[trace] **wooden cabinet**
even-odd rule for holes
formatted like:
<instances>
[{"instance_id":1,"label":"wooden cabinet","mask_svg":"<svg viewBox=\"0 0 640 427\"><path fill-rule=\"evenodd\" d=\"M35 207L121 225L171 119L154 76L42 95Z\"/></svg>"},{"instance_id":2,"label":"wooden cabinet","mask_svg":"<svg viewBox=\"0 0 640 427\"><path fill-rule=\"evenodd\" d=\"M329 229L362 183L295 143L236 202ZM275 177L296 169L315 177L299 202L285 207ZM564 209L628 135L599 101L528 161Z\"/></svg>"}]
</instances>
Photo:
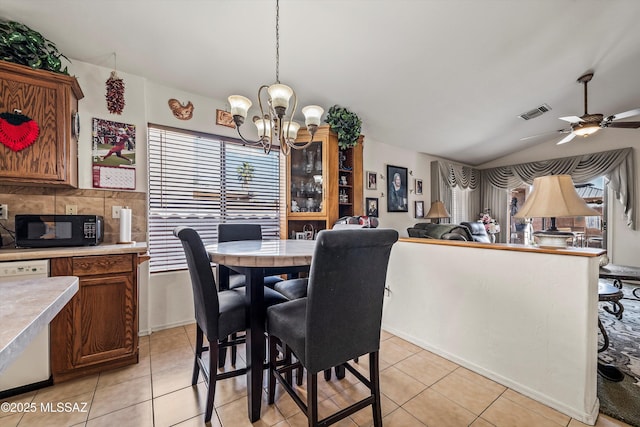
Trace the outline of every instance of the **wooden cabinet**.
<instances>
[{"instance_id":1,"label":"wooden cabinet","mask_svg":"<svg viewBox=\"0 0 640 427\"><path fill-rule=\"evenodd\" d=\"M75 275L79 277L79 291L50 324L51 367L54 383L138 362L137 274L138 254L117 254L62 258L51 259L51 276Z\"/></svg>"},{"instance_id":2,"label":"wooden cabinet","mask_svg":"<svg viewBox=\"0 0 640 427\"><path fill-rule=\"evenodd\" d=\"M33 144L17 152L11 151L5 144L0 144L0 183L28 185L78 187L77 169L77 136L72 133L72 119L78 111L78 100L84 97L76 78L61 74L34 69L0 60L0 113L13 113L18 110L36 122L39 127L39 136Z\"/></svg>"},{"instance_id":3,"label":"wooden cabinet","mask_svg":"<svg viewBox=\"0 0 640 427\"><path fill-rule=\"evenodd\" d=\"M363 214L363 175L362 168L363 146L363 136L360 136L358 144L354 147L344 150L339 149L336 134L326 125L318 128L312 144L303 150L292 150L286 161L286 215L283 238L295 239L299 233L306 232L316 233L321 230L331 228L338 218ZM300 142L309 140L309 135L306 129L301 129L298 138Z\"/></svg>"}]
</instances>

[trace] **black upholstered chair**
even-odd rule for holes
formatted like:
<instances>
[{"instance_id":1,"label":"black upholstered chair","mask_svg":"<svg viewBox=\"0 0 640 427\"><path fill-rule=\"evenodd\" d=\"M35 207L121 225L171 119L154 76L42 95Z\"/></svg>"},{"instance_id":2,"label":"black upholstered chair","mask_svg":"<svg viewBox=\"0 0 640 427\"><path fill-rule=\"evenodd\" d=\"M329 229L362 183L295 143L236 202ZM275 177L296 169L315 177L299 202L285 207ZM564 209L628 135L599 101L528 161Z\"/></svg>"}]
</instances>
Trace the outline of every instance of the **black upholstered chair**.
<instances>
[{"instance_id":1,"label":"black upholstered chair","mask_svg":"<svg viewBox=\"0 0 640 427\"><path fill-rule=\"evenodd\" d=\"M330 425L367 406L372 405L374 426L382 426L379 381L379 352L383 298L389 257L392 246L398 239L398 232L390 229L345 229L319 232L311 266L308 285L308 296L267 308L267 331L269 335L269 361L268 400L271 405L274 401L275 385L276 378L308 417L310 426ZM343 366L370 389L370 396L322 420L318 420L317 374L335 366ZM286 374L302 365L307 371L307 400L306 404L287 381ZM291 348L299 362L279 367L276 361L278 339ZM369 375L368 379L347 362L365 354L369 355Z\"/></svg>"},{"instance_id":2,"label":"black upholstered chair","mask_svg":"<svg viewBox=\"0 0 640 427\"><path fill-rule=\"evenodd\" d=\"M262 232L260 224L223 223L218 225L218 243L235 241L254 240L262 240ZM229 275L229 289L245 286L245 276L230 270ZM273 288L275 284L283 279L278 276L269 276L264 278L264 284L268 287Z\"/></svg>"},{"instance_id":3,"label":"black upholstered chair","mask_svg":"<svg viewBox=\"0 0 640 427\"><path fill-rule=\"evenodd\" d=\"M246 330L246 308L244 288L218 291L216 285L209 257L200 236L194 229L187 227L176 227L173 232L181 241L185 254L192 285L196 323L196 343L192 385L196 385L200 371L208 387L207 400L205 414L205 423L211 420L215 391L216 381L247 373L245 368L235 370L217 374L219 350L223 350L230 346L235 349L236 345L244 342L244 337L236 338L235 334ZM265 288L265 302L267 306L287 301L284 297L271 289ZM208 367L204 362L202 356L205 351L209 351L209 362ZM209 345L204 347L203 340L206 336ZM232 363L235 367L235 353L233 353ZM234 339L228 339L233 334Z\"/></svg>"},{"instance_id":4,"label":"black upholstered chair","mask_svg":"<svg viewBox=\"0 0 640 427\"><path fill-rule=\"evenodd\" d=\"M469 230L473 239L473 241L483 243L492 243L491 239L487 232L484 224L480 222L461 222L461 225L466 226Z\"/></svg>"}]
</instances>

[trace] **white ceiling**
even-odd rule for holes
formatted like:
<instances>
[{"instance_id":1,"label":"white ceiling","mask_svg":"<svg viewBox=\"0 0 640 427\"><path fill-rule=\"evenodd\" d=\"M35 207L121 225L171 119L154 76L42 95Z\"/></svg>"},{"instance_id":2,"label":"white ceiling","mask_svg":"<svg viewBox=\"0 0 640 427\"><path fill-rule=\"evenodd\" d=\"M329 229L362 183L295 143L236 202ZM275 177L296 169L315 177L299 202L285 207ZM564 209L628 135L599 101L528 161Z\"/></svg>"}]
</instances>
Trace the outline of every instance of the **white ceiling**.
<instances>
[{"instance_id":1,"label":"white ceiling","mask_svg":"<svg viewBox=\"0 0 640 427\"><path fill-rule=\"evenodd\" d=\"M300 106L317 103L327 109L336 103L357 113L363 121L363 132L377 141L474 165L478 165L544 141L540 139L518 140L523 137L569 127L557 117L584 114L583 87L575 80L590 69L596 73L589 86L589 113L601 113L606 116L640 107L640 0L280 0L280 81L296 89ZM1 0L0 17L24 23L54 42L68 58L113 68L113 52L117 52L117 69L175 88L221 100L232 94L244 94L255 101L258 86L275 82L275 0ZM516 116L546 102L553 110L528 122ZM597 139L604 132L636 132L640 130L607 129L589 138Z\"/></svg>"}]
</instances>

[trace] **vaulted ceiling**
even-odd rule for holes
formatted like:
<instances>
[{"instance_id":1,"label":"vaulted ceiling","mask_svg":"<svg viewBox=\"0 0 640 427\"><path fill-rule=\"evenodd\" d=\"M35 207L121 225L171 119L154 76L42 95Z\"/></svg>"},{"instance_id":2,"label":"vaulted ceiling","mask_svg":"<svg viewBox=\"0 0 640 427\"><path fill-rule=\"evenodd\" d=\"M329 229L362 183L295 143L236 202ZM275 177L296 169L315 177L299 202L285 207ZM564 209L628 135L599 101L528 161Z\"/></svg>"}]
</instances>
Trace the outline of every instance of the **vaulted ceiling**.
<instances>
[{"instance_id":1,"label":"vaulted ceiling","mask_svg":"<svg viewBox=\"0 0 640 427\"><path fill-rule=\"evenodd\" d=\"M355 111L363 120L363 133L381 142L470 164L477 165L561 135L519 140L524 137L569 128L558 116L581 116L584 112L583 87L575 80L589 70L596 73L589 85L589 113L601 113L606 116L640 107L640 0L280 0L280 81L295 88L300 105L319 104L327 109L335 103ZM255 101L258 86L275 82L275 0L1 0L0 17L24 23L50 39L70 59L113 68L113 52L117 52L117 69L175 88L220 100L222 109L229 94L243 94ZM517 116L542 104L550 105L551 111L527 122ZM637 132L640 139L640 130L607 129L591 137L596 141L604 132Z\"/></svg>"}]
</instances>

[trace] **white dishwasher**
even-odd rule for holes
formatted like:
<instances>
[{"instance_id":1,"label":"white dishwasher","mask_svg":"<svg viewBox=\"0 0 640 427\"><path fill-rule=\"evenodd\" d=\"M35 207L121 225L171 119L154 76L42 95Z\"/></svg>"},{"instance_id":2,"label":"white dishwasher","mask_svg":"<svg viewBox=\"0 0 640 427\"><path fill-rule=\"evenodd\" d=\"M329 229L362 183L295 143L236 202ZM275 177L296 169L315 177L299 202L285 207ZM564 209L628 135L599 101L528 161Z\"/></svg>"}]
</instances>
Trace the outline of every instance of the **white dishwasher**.
<instances>
[{"instance_id":1,"label":"white dishwasher","mask_svg":"<svg viewBox=\"0 0 640 427\"><path fill-rule=\"evenodd\" d=\"M49 328L45 327L20 355L16 361L0 374L0 396L18 394L9 391L13 389L20 393L45 386L50 384L49 339ZM29 260L21 261L0 262L0 282L5 282L32 279L45 278L49 276L49 260Z\"/></svg>"}]
</instances>

